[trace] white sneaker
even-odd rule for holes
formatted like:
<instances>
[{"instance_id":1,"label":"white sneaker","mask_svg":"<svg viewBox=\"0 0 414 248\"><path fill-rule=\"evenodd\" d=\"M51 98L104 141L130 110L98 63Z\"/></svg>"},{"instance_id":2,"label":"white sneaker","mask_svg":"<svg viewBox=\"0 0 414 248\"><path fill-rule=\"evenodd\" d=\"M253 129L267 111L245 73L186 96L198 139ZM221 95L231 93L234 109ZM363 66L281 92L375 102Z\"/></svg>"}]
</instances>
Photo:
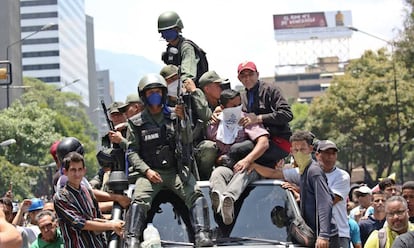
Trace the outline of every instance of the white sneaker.
<instances>
[{"instance_id":1,"label":"white sneaker","mask_svg":"<svg viewBox=\"0 0 414 248\"><path fill-rule=\"evenodd\" d=\"M223 221L224 224L229 225L233 222L234 216L234 200L229 196L224 196L222 203L221 209L221 213Z\"/></svg>"},{"instance_id":2,"label":"white sneaker","mask_svg":"<svg viewBox=\"0 0 414 248\"><path fill-rule=\"evenodd\" d=\"M221 206L221 196L219 192L214 190L213 190L210 195L212 206L214 213L219 213Z\"/></svg>"}]
</instances>

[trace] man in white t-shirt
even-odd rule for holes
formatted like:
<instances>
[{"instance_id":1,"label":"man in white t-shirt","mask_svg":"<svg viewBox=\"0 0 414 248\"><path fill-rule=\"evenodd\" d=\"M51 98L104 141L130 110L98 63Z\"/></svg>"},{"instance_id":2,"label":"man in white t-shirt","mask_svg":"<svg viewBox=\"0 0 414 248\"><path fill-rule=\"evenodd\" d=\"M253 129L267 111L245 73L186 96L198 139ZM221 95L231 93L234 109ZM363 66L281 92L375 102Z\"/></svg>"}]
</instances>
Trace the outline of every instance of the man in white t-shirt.
<instances>
[{"instance_id":1,"label":"man in white t-shirt","mask_svg":"<svg viewBox=\"0 0 414 248\"><path fill-rule=\"evenodd\" d=\"M331 190L334 194L333 207L332 211L332 215L336 222L338 228L339 244L341 248L349 248L350 232L347 216L347 212L346 203L347 197L350 190L350 178L349 174L345 171L335 166L337 159L338 148L335 143L329 140L323 140L319 142L316 153L316 157L322 169L325 173L328 181L328 185Z\"/></svg>"}]
</instances>

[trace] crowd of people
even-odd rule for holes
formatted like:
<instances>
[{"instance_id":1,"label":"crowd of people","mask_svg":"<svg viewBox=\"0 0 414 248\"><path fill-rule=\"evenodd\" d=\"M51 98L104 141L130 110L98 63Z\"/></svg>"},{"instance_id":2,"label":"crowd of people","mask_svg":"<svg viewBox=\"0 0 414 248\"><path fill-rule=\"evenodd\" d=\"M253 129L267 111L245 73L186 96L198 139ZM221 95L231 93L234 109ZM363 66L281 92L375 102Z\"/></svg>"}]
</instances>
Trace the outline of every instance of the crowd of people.
<instances>
[{"instance_id":1,"label":"crowd of people","mask_svg":"<svg viewBox=\"0 0 414 248\"><path fill-rule=\"evenodd\" d=\"M259 72L254 62L249 61L240 63L235 70L245 90L241 92L231 89L230 83L208 67L204 51L193 42L182 36L183 23L177 13L169 11L161 14L158 21L158 30L168 44L162 58L167 65L158 73L149 73L140 79L136 92L128 95L125 102L114 102L109 106L107 114L113 128L102 139L102 149L96 156L101 167L94 177L87 181L83 146L76 137L67 137L52 144L50 152L57 164L56 173L53 180L55 187L53 201L47 202L37 198L23 200L18 206L13 206L11 191L0 202L0 247L106 247L111 233L123 239L126 247L139 247L154 200L160 192L167 190L187 208L194 232L194 245L200 247L213 245L209 221L209 212L206 198L210 197L214 214L218 215L223 226L232 225L235 220L234 205L250 182L264 178L282 179L286 182L282 185L294 193L298 201L303 218L315 235L315 246L319 248L336 247L412 247L414 238L414 181L405 182L400 191L393 179L383 179L374 190L365 185L351 185L349 173L337 167L337 156L340 150L332 140L318 140L310 131L291 131L289 123L294 117L289 105L276 85L259 80ZM131 198L111 188L110 178L113 171L121 172L129 183L136 184ZM210 195L204 195L196 184L196 180L210 180ZM117 203L125 212L124 219L113 219L111 212ZM285 165L285 160L289 154L294 158L294 163Z\"/></svg>"}]
</instances>

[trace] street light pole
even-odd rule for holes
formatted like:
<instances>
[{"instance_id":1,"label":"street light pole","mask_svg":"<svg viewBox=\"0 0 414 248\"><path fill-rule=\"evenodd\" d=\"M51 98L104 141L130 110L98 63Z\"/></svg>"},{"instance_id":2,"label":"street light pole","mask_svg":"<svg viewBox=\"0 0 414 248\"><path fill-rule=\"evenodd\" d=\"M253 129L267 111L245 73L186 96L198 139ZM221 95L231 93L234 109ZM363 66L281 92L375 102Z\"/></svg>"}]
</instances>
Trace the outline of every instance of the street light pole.
<instances>
[{"instance_id":1,"label":"street light pole","mask_svg":"<svg viewBox=\"0 0 414 248\"><path fill-rule=\"evenodd\" d=\"M12 138L13 139L9 139L1 142L0 143L1 148L3 146L8 146L12 144L16 143L16 140Z\"/></svg>"},{"instance_id":2,"label":"street light pole","mask_svg":"<svg viewBox=\"0 0 414 248\"><path fill-rule=\"evenodd\" d=\"M402 144L401 131L401 123L400 119L399 102L398 94L397 79L396 64L394 56L395 56L394 52L394 48L395 44L394 43L374 35L361 30L354 27L348 26L348 29L353 30L351 31L359 32L371 37L382 41L391 46L392 59L393 81L394 90L395 104L397 121L398 139L398 146L399 162L400 172L401 184L404 183L403 162Z\"/></svg>"},{"instance_id":3,"label":"street light pole","mask_svg":"<svg viewBox=\"0 0 414 248\"><path fill-rule=\"evenodd\" d=\"M48 23L40 28L40 29L32 33L31 33L23 38L14 42L13 42L7 46L6 51L6 60L9 61L9 49L14 45L18 44L36 34L42 31L49 29L58 24L52 23ZM7 85L6 90L7 105L5 106L8 108L10 104L10 94L9 89L10 89L9 85ZM11 76L12 78L12 75Z\"/></svg>"},{"instance_id":4,"label":"street light pole","mask_svg":"<svg viewBox=\"0 0 414 248\"><path fill-rule=\"evenodd\" d=\"M60 87L55 90L58 91L62 91L62 89L76 83L80 81L80 79L77 79L73 80L73 81L69 83L65 83L65 85Z\"/></svg>"},{"instance_id":5,"label":"street light pole","mask_svg":"<svg viewBox=\"0 0 414 248\"><path fill-rule=\"evenodd\" d=\"M54 162L50 163L46 165L41 165L37 166L33 165L23 162L19 163L19 166L27 168L33 167L45 169L47 169L47 177L49 182L50 182L48 186L48 196L52 194L54 186L53 181L53 168L56 169L56 163Z\"/></svg>"}]
</instances>

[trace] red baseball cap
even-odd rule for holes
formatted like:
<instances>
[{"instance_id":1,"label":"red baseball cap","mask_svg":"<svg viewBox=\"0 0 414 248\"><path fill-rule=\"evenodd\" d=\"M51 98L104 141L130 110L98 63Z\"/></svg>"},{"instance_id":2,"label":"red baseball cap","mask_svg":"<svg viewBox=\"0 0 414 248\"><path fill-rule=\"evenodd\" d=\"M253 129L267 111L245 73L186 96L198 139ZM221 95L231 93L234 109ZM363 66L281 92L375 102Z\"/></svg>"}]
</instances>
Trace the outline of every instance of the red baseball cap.
<instances>
[{"instance_id":1,"label":"red baseball cap","mask_svg":"<svg viewBox=\"0 0 414 248\"><path fill-rule=\"evenodd\" d=\"M245 61L247 62L243 62L239 64L238 69L238 74L244 70L248 69L249 70L256 72L257 70L256 66L253 62L249 61Z\"/></svg>"}]
</instances>

